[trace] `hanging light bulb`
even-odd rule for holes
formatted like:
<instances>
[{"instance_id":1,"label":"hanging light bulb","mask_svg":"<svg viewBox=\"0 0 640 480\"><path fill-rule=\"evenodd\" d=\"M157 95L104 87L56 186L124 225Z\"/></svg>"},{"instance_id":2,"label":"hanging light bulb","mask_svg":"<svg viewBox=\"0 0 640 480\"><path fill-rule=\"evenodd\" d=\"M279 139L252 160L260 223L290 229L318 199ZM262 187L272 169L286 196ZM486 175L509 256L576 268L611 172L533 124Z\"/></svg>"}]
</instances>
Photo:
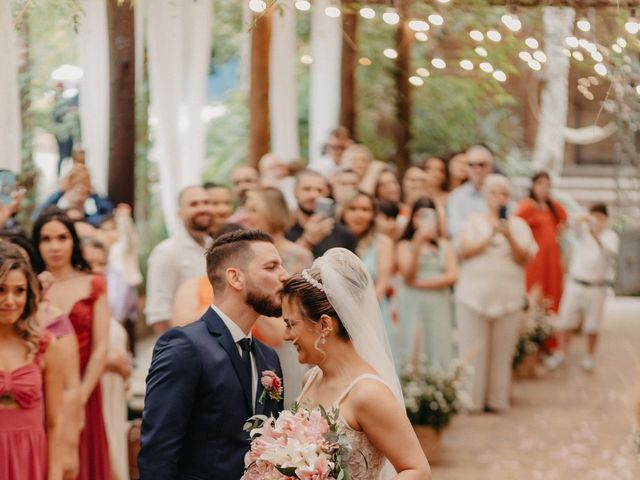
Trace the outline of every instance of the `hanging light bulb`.
<instances>
[{"instance_id":1,"label":"hanging light bulb","mask_svg":"<svg viewBox=\"0 0 640 480\"><path fill-rule=\"evenodd\" d=\"M423 42L424 42L428 41L428 37L426 33L424 32L416 32L415 35L416 40Z\"/></svg>"},{"instance_id":2,"label":"hanging light bulb","mask_svg":"<svg viewBox=\"0 0 640 480\"><path fill-rule=\"evenodd\" d=\"M265 1L263 0L250 0L249 2L249 6L250 10L256 13L261 13L265 11L267 6Z\"/></svg>"},{"instance_id":3,"label":"hanging light bulb","mask_svg":"<svg viewBox=\"0 0 640 480\"><path fill-rule=\"evenodd\" d=\"M570 50L566 48L564 48L563 47L562 52L565 56L570 57L572 56Z\"/></svg>"},{"instance_id":4,"label":"hanging light bulb","mask_svg":"<svg viewBox=\"0 0 640 480\"><path fill-rule=\"evenodd\" d=\"M368 57L361 57L358 61L360 65L365 66L369 66L373 63L372 62Z\"/></svg>"},{"instance_id":5,"label":"hanging light bulb","mask_svg":"<svg viewBox=\"0 0 640 480\"><path fill-rule=\"evenodd\" d=\"M536 49L539 47L539 43L536 38L530 37L525 40L525 44L528 45L526 46L532 49Z\"/></svg>"},{"instance_id":6,"label":"hanging light bulb","mask_svg":"<svg viewBox=\"0 0 640 480\"><path fill-rule=\"evenodd\" d=\"M603 55L600 52L596 51L591 54L592 59L597 62L602 62L604 59Z\"/></svg>"},{"instance_id":7,"label":"hanging light bulb","mask_svg":"<svg viewBox=\"0 0 640 480\"><path fill-rule=\"evenodd\" d=\"M578 61L583 61L584 59L584 58L583 54L579 51L574 51L572 54L573 58Z\"/></svg>"},{"instance_id":8,"label":"hanging light bulb","mask_svg":"<svg viewBox=\"0 0 640 480\"><path fill-rule=\"evenodd\" d=\"M340 9L338 7L332 6L328 6L330 7L326 7L325 12L326 15L331 18L336 18L340 17L341 13Z\"/></svg>"},{"instance_id":9,"label":"hanging light bulb","mask_svg":"<svg viewBox=\"0 0 640 480\"><path fill-rule=\"evenodd\" d=\"M501 20L506 27L510 30L514 32L521 30L522 24L518 17L514 15L506 14L501 17Z\"/></svg>"},{"instance_id":10,"label":"hanging light bulb","mask_svg":"<svg viewBox=\"0 0 640 480\"><path fill-rule=\"evenodd\" d=\"M525 62L527 62L531 61L533 57L532 56L529 52L525 51L521 51L519 54L519 58Z\"/></svg>"},{"instance_id":11,"label":"hanging light bulb","mask_svg":"<svg viewBox=\"0 0 640 480\"><path fill-rule=\"evenodd\" d=\"M591 25L589 21L585 18L581 18L581 19L577 21L576 25L581 31L585 32L589 32L591 29Z\"/></svg>"},{"instance_id":12,"label":"hanging light bulb","mask_svg":"<svg viewBox=\"0 0 640 480\"><path fill-rule=\"evenodd\" d=\"M437 14L432 14L428 16L428 21L432 24L436 26L440 26L444 24L444 19L441 15Z\"/></svg>"},{"instance_id":13,"label":"hanging light bulb","mask_svg":"<svg viewBox=\"0 0 640 480\"><path fill-rule=\"evenodd\" d=\"M500 70L496 70L492 74L494 78L495 79L500 82L505 82L507 79L506 73Z\"/></svg>"},{"instance_id":14,"label":"hanging light bulb","mask_svg":"<svg viewBox=\"0 0 640 480\"><path fill-rule=\"evenodd\" d=\"M304 55L300 58L300 62L306 65L309 65L313 63L313 58L309 55Z\"/></svg>"},{"instance_id":15,"label":"hanging light bulb","mask_svg":"<svg viewBox=\"0 0 640 480\"><path fill-rule=\"evenodd\" d=\"M612 50L617 53L620 54L623 52L622 48L617 43L612 45Z\"/></svg>"},{"instance_id":16,"label":"hanging light bulb","mask_svg":"<svg viewBox=\"0 0 640 480\"><path fill-rule=\"evenodd\" d=\"M446 68L446 62L441 58L433 58L431 61L431 63L434 67L438 69L442 69Z\"/></svg>"},{"instance_id":17,"label":"hanging light bulb","mask_svg":"<svg viewBox=\"0 0 640 480\"><path fill-rule=\"evenodd\" d=\"M462 60L461 60L459 64L462 69L468 71L473 70L474 66L472 62L470 60L466 59Z\"/></svg>"},{"instance_id":18,"label":"hanging light bulb","mask_svg":"<svg viewBox=\"0 0 640 480\"><path fill-rule=\"evenodd\" d=\"M490 73L494 71L494 68L490 63L486 62L482 62L481 64L480 62L479 68L486 73Z\"/></svg>"},{"instance_id":19,"label":"hanging light bulb","mask_svg":"<svg viewBox=\"0 0 640 480\"><path fill-rule=\"evenodd\" d=\"M395 59L398 57L398 53L395 49L389 48L388 48L383 51L384 56L390 59Z\"/></svg>"},{"instance_id":20,"label":"hanging light bulb","mask_svg":"<svg viewBox=\"0 0 640 480\"><path fill-rule=\"evenodd\" d=\"M469 34L470 38L474 40L475 41L479 42L483 40L484 40L484 34L481 32L477 30L472 30Z\"/></svg>"},{"instance_id":21,"label":"hanging light bulb","mask_svg":"<svg viewBox=\"0 0 640 480\"><path fill-rule=\"evenodd\" d=\"M542 51L538 50L533 54L533 58L541 63L545 63L547 60L546 54Z\"/></svg>"},{"instance_id":22,"label":"hanging light bulb","mask_svg":"<svg viewBox=\"0 0 640 480\"><path fill-rule=\"evenodd\" d=\"M371 19L375 18L376 15L375 10L369 7L362 7L359 12L362 17L366 19Z\"/></svg>"},{"instance_id":23,"label":"hanging light bulb","mask_svg":"<svg viewBox=\"0 0 640 480\"><path fill-rule=\"evenodd\" d=\"M295 8L301 11L309 11L311 8L311 3L307 0L297 0L295 3Z\"/></svg>"},{"instance_id":24,"label":"hanging light bulb","mask_svg":"<svg viewBox=\"0 0 640 480\"><path fill-rule=\"evenodd\" d=\"M438 0L439 3L446 4L450 2L450 0Z\"/></svg>"},{"instance_id":25,"label":"hanging light bulb","mask_svg":"<svg viewBox=\"0 0 640 480\"><path fill-rule=\"evenodd\" d=\"M579 42L577 38L573 36L570 36L565 38L565 43L571 48L577 48L579 44Z\"/></svg>"},{"instance_id":26,"label":"hanging light bulb","mask_svg":"<svg viewBox=\"0 0 640 480\"><path fill-rule=\"evenodd\" d=\"M399 23L400 19L400 17L397 12L393 8L389 8L383 13L382 17L384 22L390 25L395 25Z\"/></svg>"},{"instance_id":27,"label":"hanging light bulb","mask_svg":"<svg viewBox=\"0 0 640 480\"><path fill-rule=\"evenodd\" d=\"M476 54L477 54L482 57L487 57L488 55L488 53L486 49L482 47L476 47L475 50Z\"/></svg>"},{"instance_id":28,"label":"hanging light bulb","mask_svg":"<svg viewBox=\"0 0 640 480\"><path fill-rule=\"evenodd\" d=\"M430 73L428 69L423 67L419 67L421 68L417 68L416 73L420 76L425 78L430 76Z\"/></svg>"},{"instance_id":29,"label":"hanging light bulb","mask_svg":"<svg viewBox=\"0 0 640 480\"><path fill-rule=\"evenodd\" d=\"M542 66L541 63L534 59L532 59L532 60L528 62L529 67L535 71L537 71L541 70Z\"/></svg>"},{"instance_id":30,"label":"hanging light bulb","mask_svg":"<svg viewBox=\"0 0 640 480\"><path fill-rule=\"evenodd\" d=\"M627 46L627 42L624 38L620 37L617 38L616 43L622 48L626 48Z\"/></svg>"},{"instance_id":31,"label":"hanging light bulb","mask_svg":"<svg viewBox=\"0 0 640 480\"><path fill-rule=\"evenodd\" d=\"M636 19L636 18L632 16L625 24L625 28L629 33L633 35L637 34L640 30L640 24Z\"/></svg>"},{"instance_id":32,"label":"hanging light bulb","mask_svg":"<svg viewBox=\"0 0 640 480\"><path fill-rule=\"evenodd\" d=\"M409 77L409 83L410 83L414 86L418 87L424 85L424 81L421 77L417 76L413 76Z\"/></svg>"},{"instance_id":33,"label":"hanging light bulb","mask_svg":"<svg viewBox=\"0 0 640 480\"><path fill-rule=\"evenodd\" d=\"M608 75L607 74L608 71L606 67L603 63L597 63L594 67L595 72L602 76Z\"/></svg>"},{"instance_id":34,"label":"hanging light bulb","mask_svg":"<svg viewBox=\"0 0 640 480\"><path fill-rule=\"evenodd\" d=\"M409 28L415 32L425 32L429 30L429 25L426 21L420 20L412 20L408 22L408 24Z\"/></svg>"},{"instance_id":35,"label":"hanging light bulb","mask_svg":"<svg viewBox=\"0 0 640 480\"><path fill-rule=\"evenodd\" d=\"M502 35L498 31L494 30L489 30L486 35L490 40L494 42L498 42L502 39Z\"/></svg>"}]
</instances>

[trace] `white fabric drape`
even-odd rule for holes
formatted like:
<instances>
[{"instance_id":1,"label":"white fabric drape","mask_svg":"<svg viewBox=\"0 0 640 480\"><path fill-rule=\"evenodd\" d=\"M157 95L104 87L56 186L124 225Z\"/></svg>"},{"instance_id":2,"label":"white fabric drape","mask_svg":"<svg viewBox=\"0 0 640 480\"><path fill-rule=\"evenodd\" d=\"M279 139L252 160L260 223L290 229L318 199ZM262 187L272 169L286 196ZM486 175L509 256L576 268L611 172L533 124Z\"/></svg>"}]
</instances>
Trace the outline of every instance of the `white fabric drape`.
<instances>
[{"instance_id":1,"label":"white fabric drape","mask_svg":"<svg viewBox=\"0 0 640 480\"><path fill-rule=\"evenodd\" d=\"M105 0L81 0L80 4L83 15L80 20L78 31L78 60L83 72L83 76L80 82L80 96L79 105L82 140L82 146L85 151L85 162L90 172L93 188L101 194L106 194L108 186L109 151L109 96L110 78L107 9Z\"/></svg>"},{"instance_id":2,"label":"white fabric drape","mask_svg":"<svg viewBox=\"0 0 640 480\"><path fill-rule=\"evenodd\" d=\"M21 123L19 99L18 68L18 47L11 9L11 2L0 2L0 66L0 127L0 143L2 150L0 157L0 168L10 169L15 172L19 172L21 165Z\"/></svg>"},{"instance_id":3,"label":"white fabric drape","mask_svg":"<svg viewBox=\"0 0 640 480\"><path fill-rule=\"evenodd\" d=\"M544 73L545 83L541 96L541 108L533 158L533 164L537 169L546 170L555 175L559 175L563 171L565 139L563 130L566 125L568 109L568 92L569 58L562 53L564 39L572 33L575 14L574 8L556 7L545 7L543 12L545 52L547 59Z\"/></svg>"},{"instance_id":4,"label":"white fabric drape","mask_svg":"<svg viewBox=\"0 0 640 480\"><path fill-rule=\"evenodd\" d=\"M617 128L615 121L611 121L603 127L594 125L578 128L564 128L563 131L564 137L567 142L576 145L590 145L604 140L616 132Z\"/></svg>"},{"instance_id":5,"label":"white fabric drape","mask_svg":"<svg viewBox=\"0 0 640 480\"><path fill-rule=\"evenodd\" d=\"M152 157L158 162L159 168L162 203L166 226L171 233L177 228L177 194L183 187L200 182L205 148L205 126L202 119L202 110L204 106L211 45L211 30L213 18L213 0L155 0L146 4L148 51L153 144Z\"/></svg>"},{"instance_id":6,"label":"white fabric drape","mask_svg":"<svg viewBox=\"0 0 640 480\"><path fill-rule=\"evenodd\" d=\"M299 150L297 108L296 57L296 13L293 0L280 0L278 9L274 10L272 18L273 22L270 55L270 77L269 92L272 152L287 162L299 158L300 154Z\"/></svg>"},{"instance_id":7,"label":"white fabric drape","mask_svg":"<svg viewBox=\"0 0 640 480\"><path fill-rule=\"evenodd\" d=\"M341 17L331 18L325 14L326 7L333 5L339 7L339 2L333 2L329 0L314 0L312 10L311 43L311 54L313 61L311 68L310 101L309 123L310 127L309 152L309 162L320 159L322 146L331 130L338 126L341 91L340 86L342 31Z\"/></svg>"}]
</instances>

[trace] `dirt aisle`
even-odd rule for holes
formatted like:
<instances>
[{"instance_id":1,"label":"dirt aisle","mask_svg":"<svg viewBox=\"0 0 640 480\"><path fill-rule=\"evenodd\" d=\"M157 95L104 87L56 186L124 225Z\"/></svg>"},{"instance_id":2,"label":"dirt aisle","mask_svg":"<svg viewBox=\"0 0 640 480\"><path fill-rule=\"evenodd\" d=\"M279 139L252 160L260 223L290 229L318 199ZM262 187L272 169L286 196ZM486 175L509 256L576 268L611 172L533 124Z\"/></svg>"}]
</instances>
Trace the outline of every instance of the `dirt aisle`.
<instances>
[{"instance_id":1,"label":"dirt aisle","mask_svg":"<svg viewBox=\"0 0 640 480\"><path fill-rule=\"evenodd\" d=\"M572 342L566 365L540 379L516 382L513 389L513 408L504 415L488 414L458 417L444 434L442 460L432 468L435 480L640 480L640 454L636 453L632 442L633 400L637 398L636 389L640 387L640 298L618 298L608 303L596 371L592 374L583 373L579 365L584 349L583 339Z\"/></svg>"}]
</instances>

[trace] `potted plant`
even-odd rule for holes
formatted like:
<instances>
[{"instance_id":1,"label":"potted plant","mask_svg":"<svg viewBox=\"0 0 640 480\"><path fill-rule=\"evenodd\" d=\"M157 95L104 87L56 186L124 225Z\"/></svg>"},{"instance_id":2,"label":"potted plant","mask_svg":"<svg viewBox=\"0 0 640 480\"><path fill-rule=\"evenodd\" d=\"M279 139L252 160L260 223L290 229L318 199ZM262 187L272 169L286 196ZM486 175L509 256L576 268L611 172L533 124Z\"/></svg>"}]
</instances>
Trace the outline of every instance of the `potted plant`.
<instances>
[{"instance_id":1,"label":"potted plant","mask_svg":"<svg viewBox=\"0 0 640 480\"><path fill-rule=\"evenodd\" d=\"M537 309L534 312L532 325L525 331L521 335L517 343L512 365L516 377L521 378L536 378L536 368L541 358L541 354L549 354L555 340L554 331L547 316L542 309Z\"/></svg>"},{"instance_id":2,"label":"potted plant","mask_svg":"<svg viewBox=\"0 0 640 480\"><path fill-rule=\"evenodd\" d=\"M428 366L424 361L418 364L408 363L401 380L407 414L413 426L428 459L432 464L438 459L441 449L441 433L450 423L453 417L461 411L471 406L471 400L467 390L472 375L471 367L458 360L446 369L434 366Z\"/></svg>"}]
</instances>

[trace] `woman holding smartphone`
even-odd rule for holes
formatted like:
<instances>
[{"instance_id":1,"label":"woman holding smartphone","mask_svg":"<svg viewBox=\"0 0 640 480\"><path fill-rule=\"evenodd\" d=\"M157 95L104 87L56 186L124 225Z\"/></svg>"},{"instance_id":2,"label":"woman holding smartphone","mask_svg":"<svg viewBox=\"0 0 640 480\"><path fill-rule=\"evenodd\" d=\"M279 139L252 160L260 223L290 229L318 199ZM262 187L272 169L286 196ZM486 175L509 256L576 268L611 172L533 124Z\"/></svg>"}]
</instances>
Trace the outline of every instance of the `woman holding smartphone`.
<instances>
[{"instance_id":1,"label":"woman holding smartphone","mask_svg":"<svg viewBox=\"0 0 640 480\"><path fill-rule=\"evenodd\" d=\"M475 371L471 394L475 410L502 411L508 409L512 359L516 343L526 294L525 275L525 266L534 256L538 248L527 222L516 216L509 216L506 206L512 193L508 178L493 173L484 180L483 191L488 209L487 213L471 215L464 222L459 239L459 252L462 259L459 280L456 286L456 309L460 338L460 355L469 360Z\"/></svg>"},{"instance_id":2,"label":"woman holding smartphone","mask_svg":"<svg viewBox=\"0 0 640 480\"><path fill-rule=\"evenodd\" d=\"M421 197L414 203L410 221L397 248L398 267L403 280L399 295L400 344L398 361L408 361L415 365L419 362L426 361L430 365L438 365L446 368L453 358L453 350L450 287L456 282L458 275L458 268L455 254L439 225L436 203L428 197Z\"/></svg>"}]
</instances>

